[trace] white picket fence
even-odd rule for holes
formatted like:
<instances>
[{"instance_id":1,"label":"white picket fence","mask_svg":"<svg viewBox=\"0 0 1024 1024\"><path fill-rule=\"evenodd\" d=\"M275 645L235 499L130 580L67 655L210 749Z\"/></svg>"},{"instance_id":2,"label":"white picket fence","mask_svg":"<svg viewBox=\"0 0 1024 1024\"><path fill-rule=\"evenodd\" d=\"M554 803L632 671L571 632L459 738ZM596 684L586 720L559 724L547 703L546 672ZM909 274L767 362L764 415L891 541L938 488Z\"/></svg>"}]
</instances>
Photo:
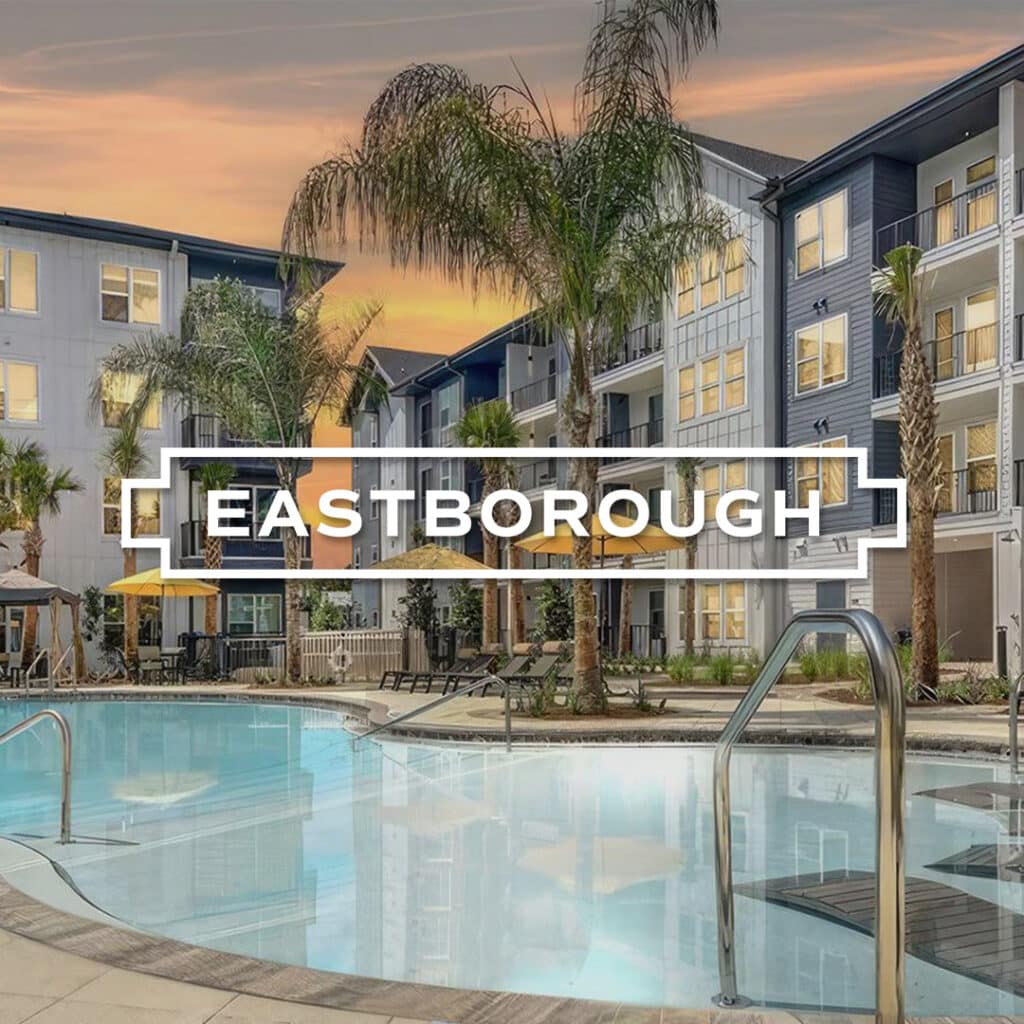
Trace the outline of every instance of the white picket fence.
<instances>
[{"instance_id":1,"label":"white picket fence","mask_svg":"<svg viewBox=\"0 0 1024 1024\"><path fill-rule=\"evenodd\" d=\"M379 630L361 629L353 630L305 633L302 637L302 678L320 680L377 682L385 671L408 669L414 671L424 671L429 667L426 645L422 634L411 630L407 639L403 630Z\"/></svg>"}]
</instances>

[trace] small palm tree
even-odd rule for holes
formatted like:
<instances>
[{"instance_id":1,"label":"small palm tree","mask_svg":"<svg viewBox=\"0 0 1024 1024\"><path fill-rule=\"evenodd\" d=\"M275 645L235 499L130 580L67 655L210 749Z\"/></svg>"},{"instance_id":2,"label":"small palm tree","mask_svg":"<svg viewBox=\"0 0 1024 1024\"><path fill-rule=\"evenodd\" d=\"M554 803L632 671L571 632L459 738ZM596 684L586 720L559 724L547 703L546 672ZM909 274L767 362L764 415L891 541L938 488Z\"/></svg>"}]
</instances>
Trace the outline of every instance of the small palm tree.
<instances>
[{"instance_id":1,"label":"small palm tree","mask_svg":"<svg viewBox=\"0 0 1024 1024\"><path fill-rule=\"evenodd\" d=\"M311 253L326 239L346 240L354 232L363 244L387 252L395 265L435 268L477 292L487 286L535 311L539 323L567 338L569 369L560 415L572 446L594 448L598 414L592 379L610 347L645 310L662 305L678 265L709 250L723 252L733 232L727 212L704 196L700 156L688 132L676 121L672 95L693 54L717 36L718 17L716 0L634 0L609 7L590 38L570 125L564 129L523 79L495 87L477 84L460 68L426 63L406 69L389 82L365 115L361 142L311 168L296 192L284 227L285 248ZM594 587L585 577L574 582L574 688L579 711L594 714L606 706L600 671ZM583 457L570 461L569 485L597 505L597 460ZM591 569L593 554L590 538L579 538L572 556L576 568Z\"/></svg>"},{"instance_id":2,"label":"small palm tree","mask_svg":"<svg viewBox=\"0 0 1024 1024\"><path fill-rule=\"evenodd\" d=\"M899 380L899 431L902 466L906 478L909 509L911 597L912 675L919 695L934 700L939 677L934 534L934 523L940 482L936 430L936 408L933 376L925 350L923 333L924 281L919 269L923 251L914 245L902 245L886 254L885 265L875 288L876 308L886 321L903 332L903 346Z\"/></svg>"},{"instance_id":3,"label":"small palm tree","mask_svg":"<svg viewBox=\"0 0 1024 1024\"><path fill-rule=\"evenodd\" d=\"M101 455L101 464L104 471L121 482L140 476L150 462L142 440L141 422L138 416L124 415L110 433ZM132 666L138 663L139 616L139 602L136 596L124 595L124 628L123 649L126 666ZM137 571L137 549L130 547L122 547L122 572L125 577L134 575ZM131 496L129 527L131 536L135 536L139 526L138 493L133 490Z\"/></svg>"},{"instance_id":4,"label":"small palm tree","mask_svg":"<svg viewBox=\"0 0 1024 1024\"><path fill-rule=\"evenodd\" d=\"M685 652L690 655L694 654L696 634L696 585L692 574L696 568L698 548L698 536L686 537L684 548L688 577L685 582L685 612L683 636ZM689 525L693 522L695 511L695 494L698 484L700 460L691 458L677 460L676 469L679 488L679 516L681 524Z\"/></svg>"},{"instance_id":5,"label":"small palm tree","mask_svg":"<svg viewBox=\"0 0 1024 1024\"><path fill-rule=\"evenodd\" d=\"M201 492L204 497L213 491L225 490L235 475L235 468L228 463L210 462L202 465L197 474ZM208 534L204 526L203 538L204 568L208 570L219 570L223 563L223 542L221 538ZM205 598L204 633L208 636L214 636L217 632L217 615L218 595L212 594Z\"/></svg>"},{"instance_id":6,"label":"small palm tree","mask_svg":"<svg viewBox=\"0 0 1024 1024\"><path fill-rule=\"evenodd\" d=\"M137 376L140 382L132 410L142 410L157 392L175 393L197 408L217 417L226 433L268 447L292 450L310 446L316 419L329 411L340 419L346 415L353 392L385 394L379 380L364 371L351 357L382 308L376 304L356 306L345 320L328 326L321 320L319 296L300 296L280 316L270 312L256 294L236 280L216 279L190 289L182 310L182 338L148 334L115 347L103 362L103 370ZM294 682L301 677L301 638L302 590L298 579L285 581L286 674ZM278 486L295 497L302 461L297 455L274 459ZM302 539L295 531L284 530L284 566L291 570L301 569ZM101 401L102 377L93 386L94 401Z\"/></svg>"},{"instance_id":7,"label":"small palm tree","mask_svg":"<svg viewBox=\"0 0 1024 1024\"><path fill-rule=\"evenodd\" d=\"M23 564L26 572L34 576L39 576L45 539L42 528L43 518L60 516L62 499L65 495L80 492L84 487L68 468L52 469L47 463L45 449L33 442L23 442L7 448L5 474L9 482L9 493L6 500L4 517L9 528L22 532ZM25 623L22 648L22 663L27 666L35 659L38 627L38 607L28 606L25 612Z\"/></svg>"},{"instance_id":8,"label":"small palm tree","mask_svg":"<svg viewBox=\"0 0 1024 1024\"><path fill-rule=\"evenodd\" d=\"M502 398L470 405L454 428L454 436L461 447L487 449L520 447L522 438L511 408ZM477 460L484 478L483 498L500 489L516 486L517 472L513 463L507 460L483 457ZM497 644L499 636L498 582L493 578L484 580L483 607L483 644ZM524 625L515 626L515 622L523 622L521 581L513 581L513 629L521 635L513 641L519 643L525 630ZM499 539L484 529L484 563L491 568L499 567ZM511 568L520 551L513 543L509 549Z\"/></svg>"}]
</instances>

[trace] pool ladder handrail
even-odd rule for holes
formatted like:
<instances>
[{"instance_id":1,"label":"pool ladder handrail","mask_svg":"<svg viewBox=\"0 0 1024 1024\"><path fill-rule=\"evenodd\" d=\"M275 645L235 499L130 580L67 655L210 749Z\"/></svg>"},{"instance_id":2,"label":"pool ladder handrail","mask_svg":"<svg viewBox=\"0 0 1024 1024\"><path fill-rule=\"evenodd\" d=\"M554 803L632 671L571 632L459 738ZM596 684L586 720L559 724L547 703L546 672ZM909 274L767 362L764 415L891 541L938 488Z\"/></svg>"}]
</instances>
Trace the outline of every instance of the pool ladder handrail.
<instances>
[{"instance_id":1,"label":"pool ladder handrail","mask_svg":"<svg viewBox=\"0 0 1024 1024\"><path fill-rule=\"evenodd\" d=\"M72 770L72 740L70 727L65 717L52 709L45 709L32 715L0 734L0 746L31 728L44 719L52 720L56 724L62 743L62 774L60 828L60 844L67 844L71 842L71 792Z\"/></svg>"},{"instance_id":2,"label":"pool ladder handrail","mask_svg":"<svg viewBox=\"0 0 1024 1024\"><path fill-rule=\"evenodd\" d=\"M369 730L360 734L357 739L364 739L415 718L457 697L471 693L481 688L496 685L504 692L504 735L506 751L511 751L511 688L509 683L494 674L487 674L479 679L442 695L429 703L413 709L383 723L378 724Z\"/></svg>"},{"instance_id":3,"label":"pool ladder handrail","mask_svg":"<svg viewBox=\"0 0 1024 1024\"><path fill-rule=\"evenodd\" d=\"M1012 685L1009 696L1009 750L1010 764L1012 776L1016 777L1019 773L1019 737L1018 733L1019 707L1021 695L1022 683L1024 683L1024 670L1016 676Z\"/></svg>"},{"instance_id":4,"label":"pool ladder handrail","mask_svg":"<svg viewBox=\"0 0 1024 1024\"><path fill-rule=\"evenodd\" d=\"M729 770L732 748L786 668L803 638L809 634L855 631L863 643L871 673L875 712L876 836L876 1024L900 1024L904 1023L905 925L904 878L904 796L905 700L899 663L893 645L876 616L863 609L805 611L794 616L725 727L715 749L713 772L720 991L712 1001L723 1008L750 1005L737 991L734 902L731 848L731 804Z\"/></svg>"}]
</instances>

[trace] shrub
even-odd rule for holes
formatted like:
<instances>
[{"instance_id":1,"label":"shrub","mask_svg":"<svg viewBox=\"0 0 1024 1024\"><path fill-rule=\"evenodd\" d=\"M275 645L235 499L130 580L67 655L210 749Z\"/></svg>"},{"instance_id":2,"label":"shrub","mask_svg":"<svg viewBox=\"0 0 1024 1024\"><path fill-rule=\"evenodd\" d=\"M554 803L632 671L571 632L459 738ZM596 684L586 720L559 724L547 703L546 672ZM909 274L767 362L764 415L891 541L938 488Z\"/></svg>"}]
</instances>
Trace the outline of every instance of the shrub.
<instances>
[{"instance_id":1,"label":"shrub","mask_svg":"<svg viewBox=\"0 0 1024 1024\"><path fill-rule=\"evenodd\" d=\"M720 654L713 657L709 664L711 678L720 686L725 686L729 685L733 682L734 674L734 662L732 656L728 654Z\"/></svg>"},{"instance_id":2,"label":"shrub","mask_svg":"<svg viewBox=\"0 0 1024 1024\"><path fill-rule=\"evenodd\" d=\"M666 672L673 683L692 683L694 679L696 663L692 655L682 654L684 655L675 655L667 659L665 667Z\"/></svg>"},{"instance_id":3,"label":"shrub","mask_svg":"<svg viewBox=\"0 0 1024 1024\"><path fill-rule=\"evenodd\" d=\"M574 627L572 593L571 586L557 580L544 580L534 602L536 617L535 627L532 632L532 639L538 642L551 641L567 641L573 638Z\"/></svg>"}]
</instances>

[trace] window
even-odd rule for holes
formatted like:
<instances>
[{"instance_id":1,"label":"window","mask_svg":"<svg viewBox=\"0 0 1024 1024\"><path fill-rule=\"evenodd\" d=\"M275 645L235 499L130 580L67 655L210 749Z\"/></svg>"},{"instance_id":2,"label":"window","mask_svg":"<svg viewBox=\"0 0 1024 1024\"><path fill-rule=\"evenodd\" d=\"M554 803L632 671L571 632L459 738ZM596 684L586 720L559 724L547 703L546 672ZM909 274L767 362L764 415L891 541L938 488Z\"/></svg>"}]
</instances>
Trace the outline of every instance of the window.
<instances>
[{"instance_id":1,"label":"window","mask_svg":"<svg viewBox=\"0 0 1024 1024\"><path fill-rule=\"evenodd\" d=\"M696 275L693 261L687 261L677 267L677 315L679 319L695 313L695 295Z\"/></svg>"},{"instance_id":2,"label":"window","mask_svg":"<svg viewBox=\"0 0 1024 1024\"><path fill-rule=\"evenodd\" d=\"M120 374L104 372L102 379L102 393L101 400L103 425L107 427L118 427L123 417L135 401L142 383L141 377L131 374ZM156 430L161 428L161 395L155 394L148 403L143 415L141 424L144 428Z\"/></svg>"},{"instance_id":3,"label":"window","mask_svg":"<svg viewBox=\"0 0 1024 1024\"><path fill-rule=\"evenodd\" d=\"M997 482L996 459L996 425L994 421L980 424L969 425L966 430L966 452L968 492L971 496L982 494L993 496L993 508ZM990 510L980 503L972 503L972 510Z\"/></svg>"},{"instance_id":4,"label":"window","mask_svg":"<svg viewBox=\"0 0 1024 1024\"><path fill-rule=\"evenodd\" d=\"M966 299L965 328L964 372L969 373L996 366L998 341L997 334L997 294L995 289L989 289L970 296Z\"/></svg>"},{"instance_id":5,"label":"window","mask_svg":"<svg viewBox=\"0 0 1024 1024\"><path fill-rule=\"evenodd\" d=\"M995 176L996 170L996 157L992 155L967 167L966 174L966 182L968 186L977 184Z\"/></svg>"},{"instance_id":6,"label":"window","mask_svg":"<svg viewBox=\"0 0 1024 1024\"><path fill-rule=\"evenodd\" d=\"M160 646L162 642L162 619L160 597L144 597L139 599L139 646ZM103 636L106 644L121 648L124 642L124 603L122 595L103 595Z\"/></svg>"},{"instance_id":7,"label":"window","mask_svg":"<svg viewBox=\"0 0 1024 1024\"><path fill-rule=\"evenodd\" d=\"M156 490L134 490L135 500L136 523L132 536L157 536L160 532L160 492ZM102 509L102 527L104 536L119 536L121 531L121 516L120 512L121 482L119 477L103 477Z\"/></svg>"},{"instance_id":8,"label":"window","mask_svg":"<svg viewBox=\"0 0 1024 1024\"><path fill-rule=\"evenodd\" d=\"M417 518L421 521L426 519L426 497L427 491L433 488L433 467L425 467L420 470L420 487L417 499Z\"/></svg>"},{"instance_id":9,"label":"window","mask_svg":"<svg viewBox=\"0 0 1024 1024\"><path fill-rule=\"evenodd\" d=\"M439 415L439 446L450 446L452 439L452 432L454 424L458 416L458 408L460 381L455 381L440 390L438 395Z\"/></svg>"},{"instance_id":10,"label":"window","mask_svg":"<svg viewBox=\"0 0 1024 1024\"><path fill-rule=\"evenodd\" d=\"M821 458L810 457L798 459L796 469L797 507L808 507L810 491L821 491L821 505L824 507L844 504L846 500L846 458ZM804 445L801 447L830 449L847 447L845 437L826 441Z\"/></svg>"},{"instance_id":11,"label":"window","mask_svg":"<svg viewBox=\"0 0 1024 1024\"><path fill-rule=\"evenodd\" d=\"M746 488L747 482L747 472L745 460L734 460L723 464L704 465L701 470L701 488L704 492L705 512L705 525L715 525L718 504L724 492ZM731 519L738 519L739 503L732 511Z\"/></svg>"},{"instance_id":12,"label":"window","mask_svg":"<svg viewBox=\"0 0 1024 1024\"><path fill-rule=\"evenodd\" d=\"M817 270L846 258L847 252L847 199L845 190L834 194L797 213L795 225L796 245L796 275L800 276Z\"/></svg>"},{"instance_id":13,"label":"window","mask_svg":"<svg viewBox=\"0 0 1024 1024\"><path fill-rule=\"evenodd\" d=\"M379 550L378 545L371 545L370 552L370 562L371 566L376 565L377 562L379 562Z\"/></svg>"},{"instance_id":14,"label":"window","mask_svg":"<svg viewBox=\"0 0 1024 1024\"><path fill-rule=\"evenodd\" d=\"M0 360L0 421L23 422L39 422L39 413L38 368L35 364L11 361Z\"/></svg>"},{"instance_id":15,"label":"window","mask_svg":"<svg viewBox=\"0 0 1024 1024\"><path fill-rule=\"evenodd\" d=\"M967 232L972 233L996 223L997 218L996 191L994 183L989 180L995 176L996 170L995 155L966 167L966 182L970 192L967 198ZM987 188L984 183L990 181Z\"/></svg>"},{"instance_id":16,"label":"window","mask_svg":"<svg viewBox=\"0 0 1024 1024\"><path fill-rule=\"evenodd\" d=\"M369 447L374 448L379 447L379 416L376 414L368 414L367 419Z\"/></svg>"},{"instance_id":17,"label":"window","mask_svg":"<svg viewBox=\"0 0 1024 1024\"><path fill-rule=\"evenodd\" d=\"M729 410L742 407L746 404L745 373L745 353L743 349L736 349L725 353L725 408Z\"/></svg>"},{"instance_id":18,"label":"window","mask_svg":"<svg viewBox=\"0 0 1024 1024\"><path fill-rule=\"evenodd\" d=\"M939 474L940 484L937 496L936 511L940 513L949 513L953 511L954 505L954 437L952 432L936 437L936 445L939 468Z\"/></svg>"},{"instance_id":19,"label":"window","mask_svg":"<svg viewBox=\"0 0 1024 1024\"><path fill-rule=\"evenodd\" d=\"M452 488L452 460L448 459L444 459L439 461L439 489L446 492Z\"/></svg>"},{"instance_id":20,"label":"window","mask_svg":"<svg viewBox=\"0 0 1024 1024\"><path fill-rule=\"evenodd\" d=\"M696 414L695 367L690 366L680 369L679 374L679 420L683 422L693 419Z\"/></svg>"},{"instance_id":21,"label":"window","mask_svg":"<svg viewBox=\"0 0 1024 1024\"><path fill-rule=\"evenodd\" d=\"M37 313L39 308L38 301L38 258L37 253L13 249L0 249L0 311L7 311L19 313Z\"/></svg>"},{"instance_id":22,"label":"window","mask_svg":"<svg viewBox=\"0 0 1024 1024\"><path fill-rule=\"evenodd\" d=\"M355 546L353 553L353 568L357 570L361 569L361 564L362 560L361 555L361 547Z\"/></svg>"},{"instance_id":23,"label":"window","mask_svg":"<svg viewBox=\"0 0 1024 1024\"><path fill-rule=\"evenodd\" d=\"M719 355L703 360L700 365L701 380L700 397L700 412L702 416L718 412L720 408L720 366Z\"/></svg>"},{"instance_id":24,"label":"window","mask_svg":"<svg viewBox=\"0 0 1024 1024\"><path fill-rule=\"evenodd\" d=\"M946 244L952 240L955 233L954 206L952 201L954 196L955 187L952 179L947 179L934 186L933 193L935 229L935 242L936 246Z\"/></svg>"},{"instance_id":25,"label":"window","mask_svg":"<svg viewBox=\"0 0 1024 1024\"><path fill-rule=\"evenodd\" d=\"M0 609L0 653L12 654L21 652L22 647L22 638L24 626L24 610L19 608Z\"/></svg>"},{"instance_id":26,"label":"window","mask_svg":"<svg viewBox=\"0 0 1024 1024\"><path fill-rule=\"evenodd\" d=\"M419 406L419 439L418 444L422 447L430 447L432 443L432 405L429 401Z\"/></svg>"},{"instance_id":27,"label":"window","mask_svg":"<svg viewBox=\"0 0 1024 1024\"><path fill-rule=\"evenodd\" d=\"M103 264L101 271L101 316L104 321L150 325L160 325L159 271L109 264Z\"/></svg>"},{"instance_id":28,"label":"window","mask_svg":"<svg viewBox=\"0 0 1024 1024\"><path fill-rule=\"evenodd\" d=\"M725 264L725 298L730 298L742 293L745 286L745 251L743 239L738 236L729 241L726 249Z\"/></svg>"},{"instance_id":29,"label":"window","mask_svg":"<svg viewBox=\"0 0 1024 1024\"><path fill-rule=\"evenodd\" d=\"M700 300L701 308L705 309L719 302L721 297L720 292L720 259L717 251L711 251L703 255L700 262L701 281Z\"/></svg>"},{"instance_id":30,"label":"window","mask_svg":"<svg viewBox=\"0 0 1024 1024\"><path fill-rule=\"evenodd\" d=\"M845 382L847 378L847 316L843 314L801 329L796 332L796 393L799 395Z\"/></svg>"},{"instance_id":31,"label":"window","mask_svg":"<svg viewBox=\"0 0 1024 1024\"><path fill-rule=\"evenodd\" d=\"M745 584L741 582L701 584L700 608L701 637L705 640L744 640L746 636L745 605Z\"/></svg>"},{"instance_id":32,"label":"window","mask_svg":"<svg viewBox=\"0 0 1024 1024\"><path fill-rule=\"evenodd\" d=\"M282 596L277 594L228 594L228 633L235 635L276 635L282 633Z\"/></svg>"}]
</instances>

